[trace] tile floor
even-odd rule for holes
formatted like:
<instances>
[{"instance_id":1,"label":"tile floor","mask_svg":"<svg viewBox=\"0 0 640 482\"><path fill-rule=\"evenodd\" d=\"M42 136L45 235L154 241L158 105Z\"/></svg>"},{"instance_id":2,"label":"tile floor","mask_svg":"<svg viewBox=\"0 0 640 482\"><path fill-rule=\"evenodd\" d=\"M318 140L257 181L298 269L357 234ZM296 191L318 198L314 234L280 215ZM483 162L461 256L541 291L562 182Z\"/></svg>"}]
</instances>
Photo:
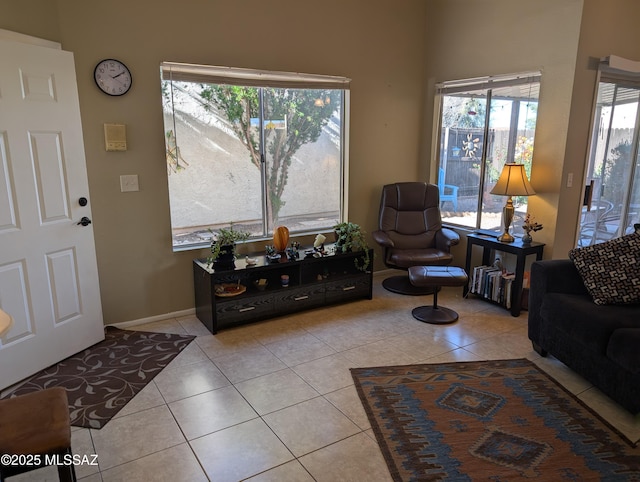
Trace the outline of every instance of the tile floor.
<instances>
[{"instance_id":1,"label":"tile floor","mask_svg":"<svg viewBox=\"0 0 640 482\"><path fill-rule=\"evenodd\" d=\"M210 334L194 316L166 320L134 327L141 330L196 334L197 338L101 430L74 428L71 436L74 454L98 454L99 466L77 466L77 477L86 482L105 481L241 481L390 481L390 477L352 382L349 367L527 357L537 363L630 438L640 439L640 417L632 417L553 358L541 358L533 351L527 337L526 311L515 319L506 310L476 298L462 299L460 288L444 288L438 302L459 312L461 318L456 324L444 326L425 325L412 318L410 309L419 304L431 304L431 297L412 297L389 293L380 287L382 276L374 276L374 299L329 307ZM54 468L45 468L9 480L58 480Z\"/></svg>"}]
</instances>

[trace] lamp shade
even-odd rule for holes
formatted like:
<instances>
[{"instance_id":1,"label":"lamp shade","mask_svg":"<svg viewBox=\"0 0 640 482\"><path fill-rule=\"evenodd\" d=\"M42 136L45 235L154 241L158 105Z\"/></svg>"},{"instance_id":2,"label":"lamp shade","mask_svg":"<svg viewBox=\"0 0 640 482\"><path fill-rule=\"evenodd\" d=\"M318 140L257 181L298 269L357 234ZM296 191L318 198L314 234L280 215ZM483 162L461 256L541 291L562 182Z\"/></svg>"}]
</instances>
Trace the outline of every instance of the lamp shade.
<instances>
[{"instance_id":1,"label":"lamp shade","mask_svg":"<svg viewBox=\"0 0 640 482\"><path fill-rule=\"evenodd\" d=\"M535 193L526 175L524 164L506 163L497 182L494 187L490 192L491 194L509 196L527 196L535 194Z\"/></svg>"}]
</instances>

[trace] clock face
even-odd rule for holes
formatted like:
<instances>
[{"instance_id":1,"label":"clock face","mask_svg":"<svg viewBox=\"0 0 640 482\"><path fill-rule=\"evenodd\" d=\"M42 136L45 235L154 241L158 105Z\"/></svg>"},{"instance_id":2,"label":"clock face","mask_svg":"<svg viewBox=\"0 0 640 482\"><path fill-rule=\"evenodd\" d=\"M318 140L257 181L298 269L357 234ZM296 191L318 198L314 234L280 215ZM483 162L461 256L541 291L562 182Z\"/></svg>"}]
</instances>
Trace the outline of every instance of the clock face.
<instances>
[{"instance_id":1,"label":"clock face","mask_svg":"<svg viewBox=\"0 0 640 482\"><path fill-rule=\"evenodd\" d=\"M94 71L94 79L98 87L105 93L112 96L119 96L125 94L131 88L132 82L132 77L128 68L120 61L113 59L105 59L97 64Z\"/></svg>"}]
</instances>

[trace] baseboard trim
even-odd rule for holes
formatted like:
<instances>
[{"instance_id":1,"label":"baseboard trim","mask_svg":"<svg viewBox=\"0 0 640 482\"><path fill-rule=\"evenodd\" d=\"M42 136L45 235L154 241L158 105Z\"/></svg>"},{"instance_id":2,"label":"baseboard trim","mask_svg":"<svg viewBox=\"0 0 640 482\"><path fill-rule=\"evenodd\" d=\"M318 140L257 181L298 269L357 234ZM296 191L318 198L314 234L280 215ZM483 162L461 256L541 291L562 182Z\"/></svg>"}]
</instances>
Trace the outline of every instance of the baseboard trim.
<instances>
[{"instance_id":1,"label":"baseboard trim","mask_svg":"<svg viewBox=\"0 0 640 482\"><path fill-rule=\"evenodd\" d=\"M400 270L388 268L386 269L380 270L378 271L374 271L373 276L374 278L387 277L396 274L396 275L402 270Z\"/></svg>"},{"instance_id":2,"label":"baseboard trim","mask_svg":"<svg viewBox=\"0 0 640 482\"><path fill-rule=\"evenodd\" d=\"M170 313L152 316L130 321L115 323L110 323L105 326L112 326L118 328L128 328L148 323L165 320L167 319L193 315L195 314L195 308L188 309Z\"/></svg>"},{"instance_id":3,"label":"baseboard trim","mask_svg":"<svg viewBox=\"0 0 640 482\"><path fill-rule=\"evenodd\" d=\"M166 319L195 315L195 308L188 309L175 312L147 317L135 320L116 323L110 323L105 326L112 326L118 328L128 328L148 323L165 320ZM373 276L374 278L385 277L398 272L398 270L392 269L385 269L378 271L374 271Z\"/></svg>"}]
</instances>

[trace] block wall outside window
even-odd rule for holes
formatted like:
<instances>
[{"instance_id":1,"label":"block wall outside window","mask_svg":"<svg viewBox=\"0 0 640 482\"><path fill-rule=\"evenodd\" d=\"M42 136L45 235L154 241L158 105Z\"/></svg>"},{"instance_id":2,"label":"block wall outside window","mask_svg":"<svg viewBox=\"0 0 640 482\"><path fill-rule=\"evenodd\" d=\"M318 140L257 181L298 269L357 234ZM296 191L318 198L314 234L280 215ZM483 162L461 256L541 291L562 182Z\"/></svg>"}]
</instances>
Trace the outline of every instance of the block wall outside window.
<instances>
[{"instance_id":1,"label":"block wall outside window","mask_svg":"<svg viewBox=\"0 0 640 482\"><path fill-rule=\"evenodd\" d=\"M234 228L249 231L254 239L269 238L277 225L285 225L292 234L328 231L345 217L345 185L347 132L345 118L348 107L348 79L280 73L163 63L161 73L166 151L173 247L179 249L208 245L213 231L233 224Z\"/></svg>"}]
</instances>

